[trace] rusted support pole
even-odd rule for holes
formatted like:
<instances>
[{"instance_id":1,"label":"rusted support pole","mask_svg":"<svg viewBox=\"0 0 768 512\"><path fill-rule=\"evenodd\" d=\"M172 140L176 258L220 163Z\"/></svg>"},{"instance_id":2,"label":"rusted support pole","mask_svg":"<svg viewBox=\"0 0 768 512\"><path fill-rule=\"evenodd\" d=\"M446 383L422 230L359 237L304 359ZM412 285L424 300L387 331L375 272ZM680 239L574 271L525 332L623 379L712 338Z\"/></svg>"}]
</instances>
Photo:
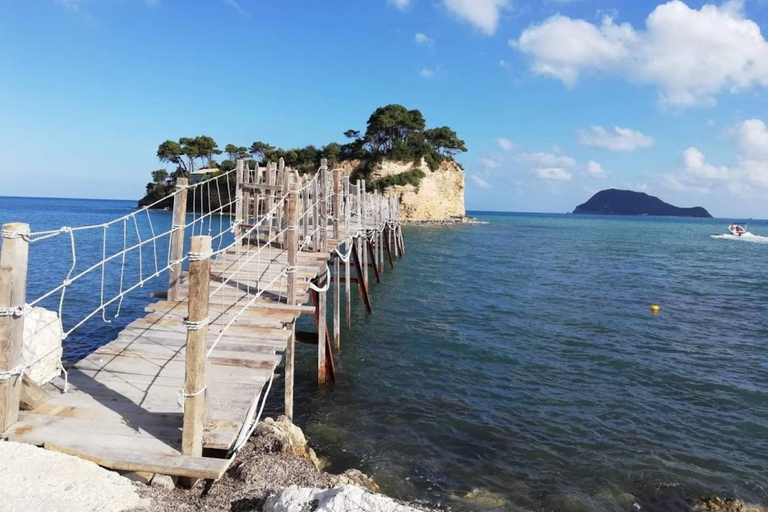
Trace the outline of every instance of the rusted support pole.
<instances>
[{"instance_id":1,"label":"rusted support pole","mask_svg":"<svg viewBox=\"0 0 768 512\"><path fill-rule=\"evenodd\" d=\"M174 199L172 222L172 233L170 239L169 263L171 266L169 276L168 301L179 301L180 288L182 273L182 262L184 247L184 241L187 210L188 186L188 178L177 178L175 187L177 192Z\"/></svg>"},{"instance_id":2,"label":"rusted support pole","mask_svg":"<svg viewBox=\"0 0 768 512\"><path fill-rule=\"evenodd\" d=\"M367 193L365 180L360 180L359 183L361 187L361 192L360 196L361 200L362 218L362 227L364 235L362 241L362 252L363 280L367 290L369 282L368 275L368 246L369 242L368 235L368 210Z\"/></svg>"},{"instance_id":3,"label":"rusted support pole","mask_svg":"<svg viewBox=\"0 0 768 512\"><path fill-rule=\"evenodd\" d=\"M183 402L184 408L182 438L182 455L199 457L202 455L207 393L205 373L206 363L206 342L208 330L211 257L211 236L196 236L191 238L189 258L189 295L187 325L187 334L185 354L185 382L183 390ZM195 485L196 478L182 478L182 485L186 487Z\"/></svg>"},{"instance_id":4,"label":"rusted support pole","mask_svg":"<svg viewBox=\"0 0 768 512\"><path fill-rule=\"evenodd\" d=\"M327 332L327 291L322 291L318 293L318 302L317 306L318 320L317 324L318 334L318 383L321 385L328 383L328 352L326 344ZM330 276L326 273L320 283L320 286L325 286Z\"/></svg>"},{"instance_id":5,"label":"rusted support pole","mask_svg":"<svg viewBox=\"0 0 768 512\"><path fill-rule=\"evenodd\" d=\"M363 303L368 313L372 313L372 306L371 304L367 286L364 280L359 277L363 274L361 266L361 258L357 247L353 247L352 257L357 277L356 279L358 287L358 294L360 299ZM349 277L347 277L347 281L349 282Z\"/></svg>"},{"instance_id":6,"label":"rusted support pole","mask_svg":"<svg viewBox=\"0 0 768 512\"><path fill-rule=\"evenodd\" d=\"M24 307L26 303L26 290L29 240L28 242L29 225L24 223L10 223L2 225L2 247L0 251L0 435L18 421L23 370L20 366L23 343L24 319Z\"/></svg>"},{"instance_id":7,"label":"rusted support pole","mask_svg":"<svg viewBox=\"0 0 768 512\"><path fill-rule=\"evenodd\" d=\"M297 301L297 293L296 289L297 281L298 250L299 246L298 240L299 228L298 201L299 187L298 183L291 183L285 206L288 226L285 235L288 256L287 283L287 300L289 305L295 305ZM291 326L291 333L285 353L285 415L293 421L293 416L295 360L295 321Z\"/></svg>"}]
</instances>

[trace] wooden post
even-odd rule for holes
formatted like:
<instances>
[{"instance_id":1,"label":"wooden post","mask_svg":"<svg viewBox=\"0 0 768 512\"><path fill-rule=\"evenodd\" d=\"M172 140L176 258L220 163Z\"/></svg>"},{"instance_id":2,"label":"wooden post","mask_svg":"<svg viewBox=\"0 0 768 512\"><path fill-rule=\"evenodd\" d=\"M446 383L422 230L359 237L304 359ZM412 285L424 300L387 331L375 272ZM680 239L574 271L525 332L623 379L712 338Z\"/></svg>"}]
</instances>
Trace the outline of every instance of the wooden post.
<instances>
[{"instance_id":1,"label":"wooden post","mask_svg":"<svg viewBox=\"0 0 768 512\"><path fill-rule=\"evenodd\" d=\"M4 310L0 315L0 373L15 370L20 363L23 344L24 316L12 314L16 308L23 308L26 303L26 288L29 242L25 235L29 233L29 225L24 223L9 223L2 226L2 247L0 251L0 310ZM0 435L18 421L22 381L22 375L14 374L0 380Z\"/></svg>"},{"instance_id":2,"label":"wooden post","mask_svg":"<svg viewBox=\"0 0 768 512\"><path fill-rule=\"evenodd\" d=\"M344 182L344 190L346 214L345 217L346 232L347 240L344 247L346 253L349 253L355 242L351 235L350 228L351 206L352 206L350 192L349 181L349 177L345 175ZM351 328L351 294L350 271L350 254L345 263L345 294L346 322L347 328Z\"/></svg>"},{"instance_id":3,"label":"wooden post","mask_svg":"<svg viewBox=\"0 0 768 512\"><path fill-rule=\"evenodd\" d=\"M241 205L242 211L241 218L244 225L249 226L251 225L251 207L254 194L252 194L251 190L243 188L241 196ZM243 161L243 176L242 183L243 185L251 183L250 169L249 164ZM249 232L250 228L245 228L241 229L241 233ZM254 211L254 219L253 223L255 224L256 214ZM255 234L251 232L251 236L246 238L250 238ZM259 233L255 233L256 237Z\"/></svg>"},{"instance_id":4,"label":"wooden post","mask_svg":"<svg viewBox=\"0 0 768 512\"><path fill-rule=\"evenodd\" d=\"M197 457L202 455L204 429L205 425L206 397L205 371L206 367L206 342L208 330L211 256L211 236L193 236L191 240L189 259L189 294L185 364L184 405L182 441L182 454ZM183 478L182 486L193 486L196 479Z\"/></svg>"},{"instance_id":5,"label":"wooden post","mask_svg":"<svg viewBox=\"0 0 768 512\"><path fill-rule=\"evenodd\" d=\"M318 339L318 383L321 385L327 384L329 372L328 363L327 336L327 291L318 292L317 311L318 319L317 323ZM323 278L319 283L320 287L325 285L331 277L326 273Z\"/></svg>"},{"instance_id":6,"label":"wooden post","mask_svg":"<svg viewBox=\"0 0 768 512\"><path fill-rule=\"evenodd\" d=\"M170 240L170 263L171 265L169 278L168 301L180 301L179 292L181 283L182 271L182 265L181 261L183 256L186 218L187 213L188 183L188 178L176 178L176 190L178 191L174 198L172 225L173 230Z\"/></svg>"},{"instance_id":7,"label":"wooden post","mask_svg":"<svg viewBox=\"0 0 768 512\"><path fill-rule=\"evenodd\" d=\"M297 277L296 270L298 263L298 251L299 245L298 241L299 229L298 201L299 189L298 183L294 182L289 185L289 193L287 197L285 206L288 226L285 235L287 250L288 265L287 278L287 299L289 306L297 303L296 291ZM293 421L293 410L295 362L295 321L291 327L292 332L288 342L285 354L285 415Z\"/></svg>"},{"instance_id":8,"label":"wooden post","mask_svg":"<svg viewBox=\"0 0 768 512\"><path fill-rule=\"evenodd\" d=\"M341 188L340 169L332 170L333 186L333 240L339 250L341 248L340 241L340 222L342 214L342 205ZM334 264L333 277L334 281L333 286L334 290L333 311L333 334L334 345L337 350L340 348L340 263L339 258L336 254L333 258Z\"/></svg>"},{"instance_id":9,"label":"wooden post","mask_svg":"<svg viewBox=\"0 0 768 512\"><path fill-rule=\"evenodd\" d=\"M327 160L322 158L321 163L321 209L321 227L320 231L321 237L321 246L320 251L327 252L328 250L328 214L329 210L328 197L328 188L329 190Z\"/></svg>"},{"instance_id":10,"label":"wooden post","mask_svg":"<svg viewBox=\"0 0 768 512\"><path fill-rule=\"evenodd\" d=\"M243 231L243 210L242 206L243 202L243 188L244 160L238 160L236 166L236 180L235 203L235 220L236 228L234 232L235 238L235 246L239 248L242 244L241 238Z\"/></svg>"}]
</instances>

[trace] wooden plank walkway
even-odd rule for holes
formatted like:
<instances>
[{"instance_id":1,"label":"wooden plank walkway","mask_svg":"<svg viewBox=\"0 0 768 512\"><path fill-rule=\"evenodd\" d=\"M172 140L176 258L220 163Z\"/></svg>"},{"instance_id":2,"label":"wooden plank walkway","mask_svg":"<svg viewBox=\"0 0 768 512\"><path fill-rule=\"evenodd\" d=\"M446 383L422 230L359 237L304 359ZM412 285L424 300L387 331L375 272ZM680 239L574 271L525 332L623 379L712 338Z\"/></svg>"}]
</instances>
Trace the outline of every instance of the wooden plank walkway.
<instances>
[{"instance_id":1,"label":"wooden plank walkway","mask_svg":"<svg viewBox=\"0 0 768 512\"><path fill-rule=\"evenodd\" d=\"M165 456L180 456L183 413L176 397L185 380L185 349L187 329L183 322L188 310L187 301L153 303L146 308L149 314L130 323L116 338L75 364L69 372L69 391L63 394L64 380L59 377L46 386L53 398L34 411L20 413L19 421L5 433L9 440L39 445L51 444L71 452L98 459L113 469L122 469L127 461L117 460L122 451L140 451L143 461L157 459L157 466ZM204 437L204 448L227 451L232 447L241 429L248 420L247 415L252 403L260 394L280 363L291 333L286 327L294 322L300 314L315 312L313 307L288 306L274 298L264 298L256 301L220 339L208 360L207 389L210 414ZM236 276L221 289L227 291L223 304L217 303L217 296L212 297L207 346L211 346L234 314L241 310L257 288L284 295L280 287L268 286L275 276L274 270L287 266L287 253L281 249L266 249L259 267L234 269L243 256L225 253L215 260L211 273L211 290L217 287L223 278ZM324 272L329 253L309 253L299 258L299 301L308 302L308 282ZM208 467L205 478L213 478L224 467L213 459L206 462L185 456L186 463L177 462L180 475L191 469ZM182 281L182 295L188 286L185 277Z\"/></svg>"},{"instance_id":2,"label":"wooden plank walkway","mask_svg":"<svg viewBox=\"0 0 768 512\"><path fill-rule=\"evenodd\" d=\"M165 300L147 305L146 315L131 322L115 338L69 368L67 380L59 376L44 386L51 398L32 410L21 410L2 435L9 440L37 445L86 458L114 470L151 472L185 477L219 479L232 461L229 456L254 422L255 409L281 364L285 364L286 414L293 416L293 345L296 341L295 324L300 315L313 315L317 326L318 383L335 380L333 354L326 323L326 289L335 278L333 323L335 345L338 349L340 285L346 288L347 319L349 323L350 283L355 283L367 310L372 311L367 286L369 268L384 269L385 248L389 256L403 254L401 231L388 225L381 206L365 210L364 184L358 184L353 195L346 177L343 206L338 173L334 176L333 236L329 225L328 198L319 192L316 179L314 196L308 189L277 213L277 228L270 223L249 236L250 244L234 244L212 259L209 274L201 274L199 265L195 267L197 281L178 265L184 237L171 229L174 245L169 252L169 295L180 300ZM185 414L181 404L189 401L190 371L187 349L193 330L186 317L193 318L191 304L199 297L200 275L206 276L210 291L206 296L207 326L196 347L206 354L202 359L205 415L201 450L192 456L184 447ZM243 182L239 169L238 182L245 193L287 189L290 175L269 167L269 187ZM258 203L255 197L238 198L237 235L256 222ZM176 224L184 217L186 193L177 195L174 212ZM327 169L321 168L322 190L329 190ZM0 314L0 329L16 320ZM340 276L342 254L346 254L344 278ZM296 199L303 200L301 216L296 210ZM256 241L270 240L270 245L258 247ZM284 238L279 242L271 238L273 231ZM10 381L0 378L0 388ZM321 200L326 211L317 208ZM14 364L0 370L10 371Z\"/></svg>"}]
</instances>

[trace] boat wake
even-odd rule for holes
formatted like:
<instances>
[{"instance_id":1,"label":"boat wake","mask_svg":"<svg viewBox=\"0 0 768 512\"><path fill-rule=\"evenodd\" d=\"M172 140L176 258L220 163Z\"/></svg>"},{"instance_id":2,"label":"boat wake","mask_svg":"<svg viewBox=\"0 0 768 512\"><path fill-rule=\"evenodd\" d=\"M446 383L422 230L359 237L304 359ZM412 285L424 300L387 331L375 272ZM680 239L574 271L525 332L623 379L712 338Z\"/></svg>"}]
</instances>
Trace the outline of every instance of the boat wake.
<instances>
[{"instance_id":1,"label":"boat wake","mask_svg":"<svg viewBox=\"0 0 768 512\"><path fill-rule=\"evenodd\" d=\"M712 235L713 239L725 240L729 240L754 243L764 244L768 244L768 237L763 236L755 235L749 232L744 232L741 236L737 236L732 234L728 234Z\"/></svg>"}]
</instances>

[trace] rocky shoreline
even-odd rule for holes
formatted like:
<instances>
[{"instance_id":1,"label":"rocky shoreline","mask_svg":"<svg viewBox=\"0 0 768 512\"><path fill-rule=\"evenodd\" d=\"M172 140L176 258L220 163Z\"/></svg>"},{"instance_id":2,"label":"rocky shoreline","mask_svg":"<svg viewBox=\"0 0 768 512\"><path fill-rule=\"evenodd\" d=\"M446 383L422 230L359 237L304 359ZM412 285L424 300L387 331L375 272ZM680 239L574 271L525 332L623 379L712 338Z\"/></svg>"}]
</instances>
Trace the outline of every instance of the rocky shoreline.
<instances>
[{"instance_id":1,"label":"rocky shoreline","mask_svg":"<svg viewBox=\"0 0 768 512\"><path fill-rule=\"evenodd\" d=\"M380 494L378 485L369 477L354 468L336 476L322 471L323 463L309 446L302 430L284 416L274 420L269 418L260 424L248 444L238 455L235 461L222 479L212 483L200 482L191 490L178 489L167 484L143 486L139 492L153 504L148 508L135 510L174 511L290 512L321 511L345 512L360 511L383 512L414 512L430 510L417 505L401 503Z\"/></svg>"},{"instance_id":2,"label":"rocky shoreline","mask_svg":"<svg viewBox=\"0 0 768 512\"><path fill-rule=\"evenodd\" d=\"M99 467L92 462L28 445L0 441L0 457L5 461L0 467L0 511L33 512L40 510L68 510L110 512L230 511L235 512L437 512L437 508L394 500L379 493L380 489L373 479L353 468L337 476L323 471L323 463L308 444L302 430L284 416L275 420L267 419L258 426L254 435L223 477L215 482L202 481L190 490L176 488L172 477L134 473L119 474ZM689 501L680 512L768 512L768 508L731 498L709 497ZM471 510L488 511L519 510L503 497L490 491L477 489L456 498ZM585 511L585 504L559 500L548 504L548 511ZM614 502L628 512L644 509L633 495Z\"/></svg>"}]
</instances>

